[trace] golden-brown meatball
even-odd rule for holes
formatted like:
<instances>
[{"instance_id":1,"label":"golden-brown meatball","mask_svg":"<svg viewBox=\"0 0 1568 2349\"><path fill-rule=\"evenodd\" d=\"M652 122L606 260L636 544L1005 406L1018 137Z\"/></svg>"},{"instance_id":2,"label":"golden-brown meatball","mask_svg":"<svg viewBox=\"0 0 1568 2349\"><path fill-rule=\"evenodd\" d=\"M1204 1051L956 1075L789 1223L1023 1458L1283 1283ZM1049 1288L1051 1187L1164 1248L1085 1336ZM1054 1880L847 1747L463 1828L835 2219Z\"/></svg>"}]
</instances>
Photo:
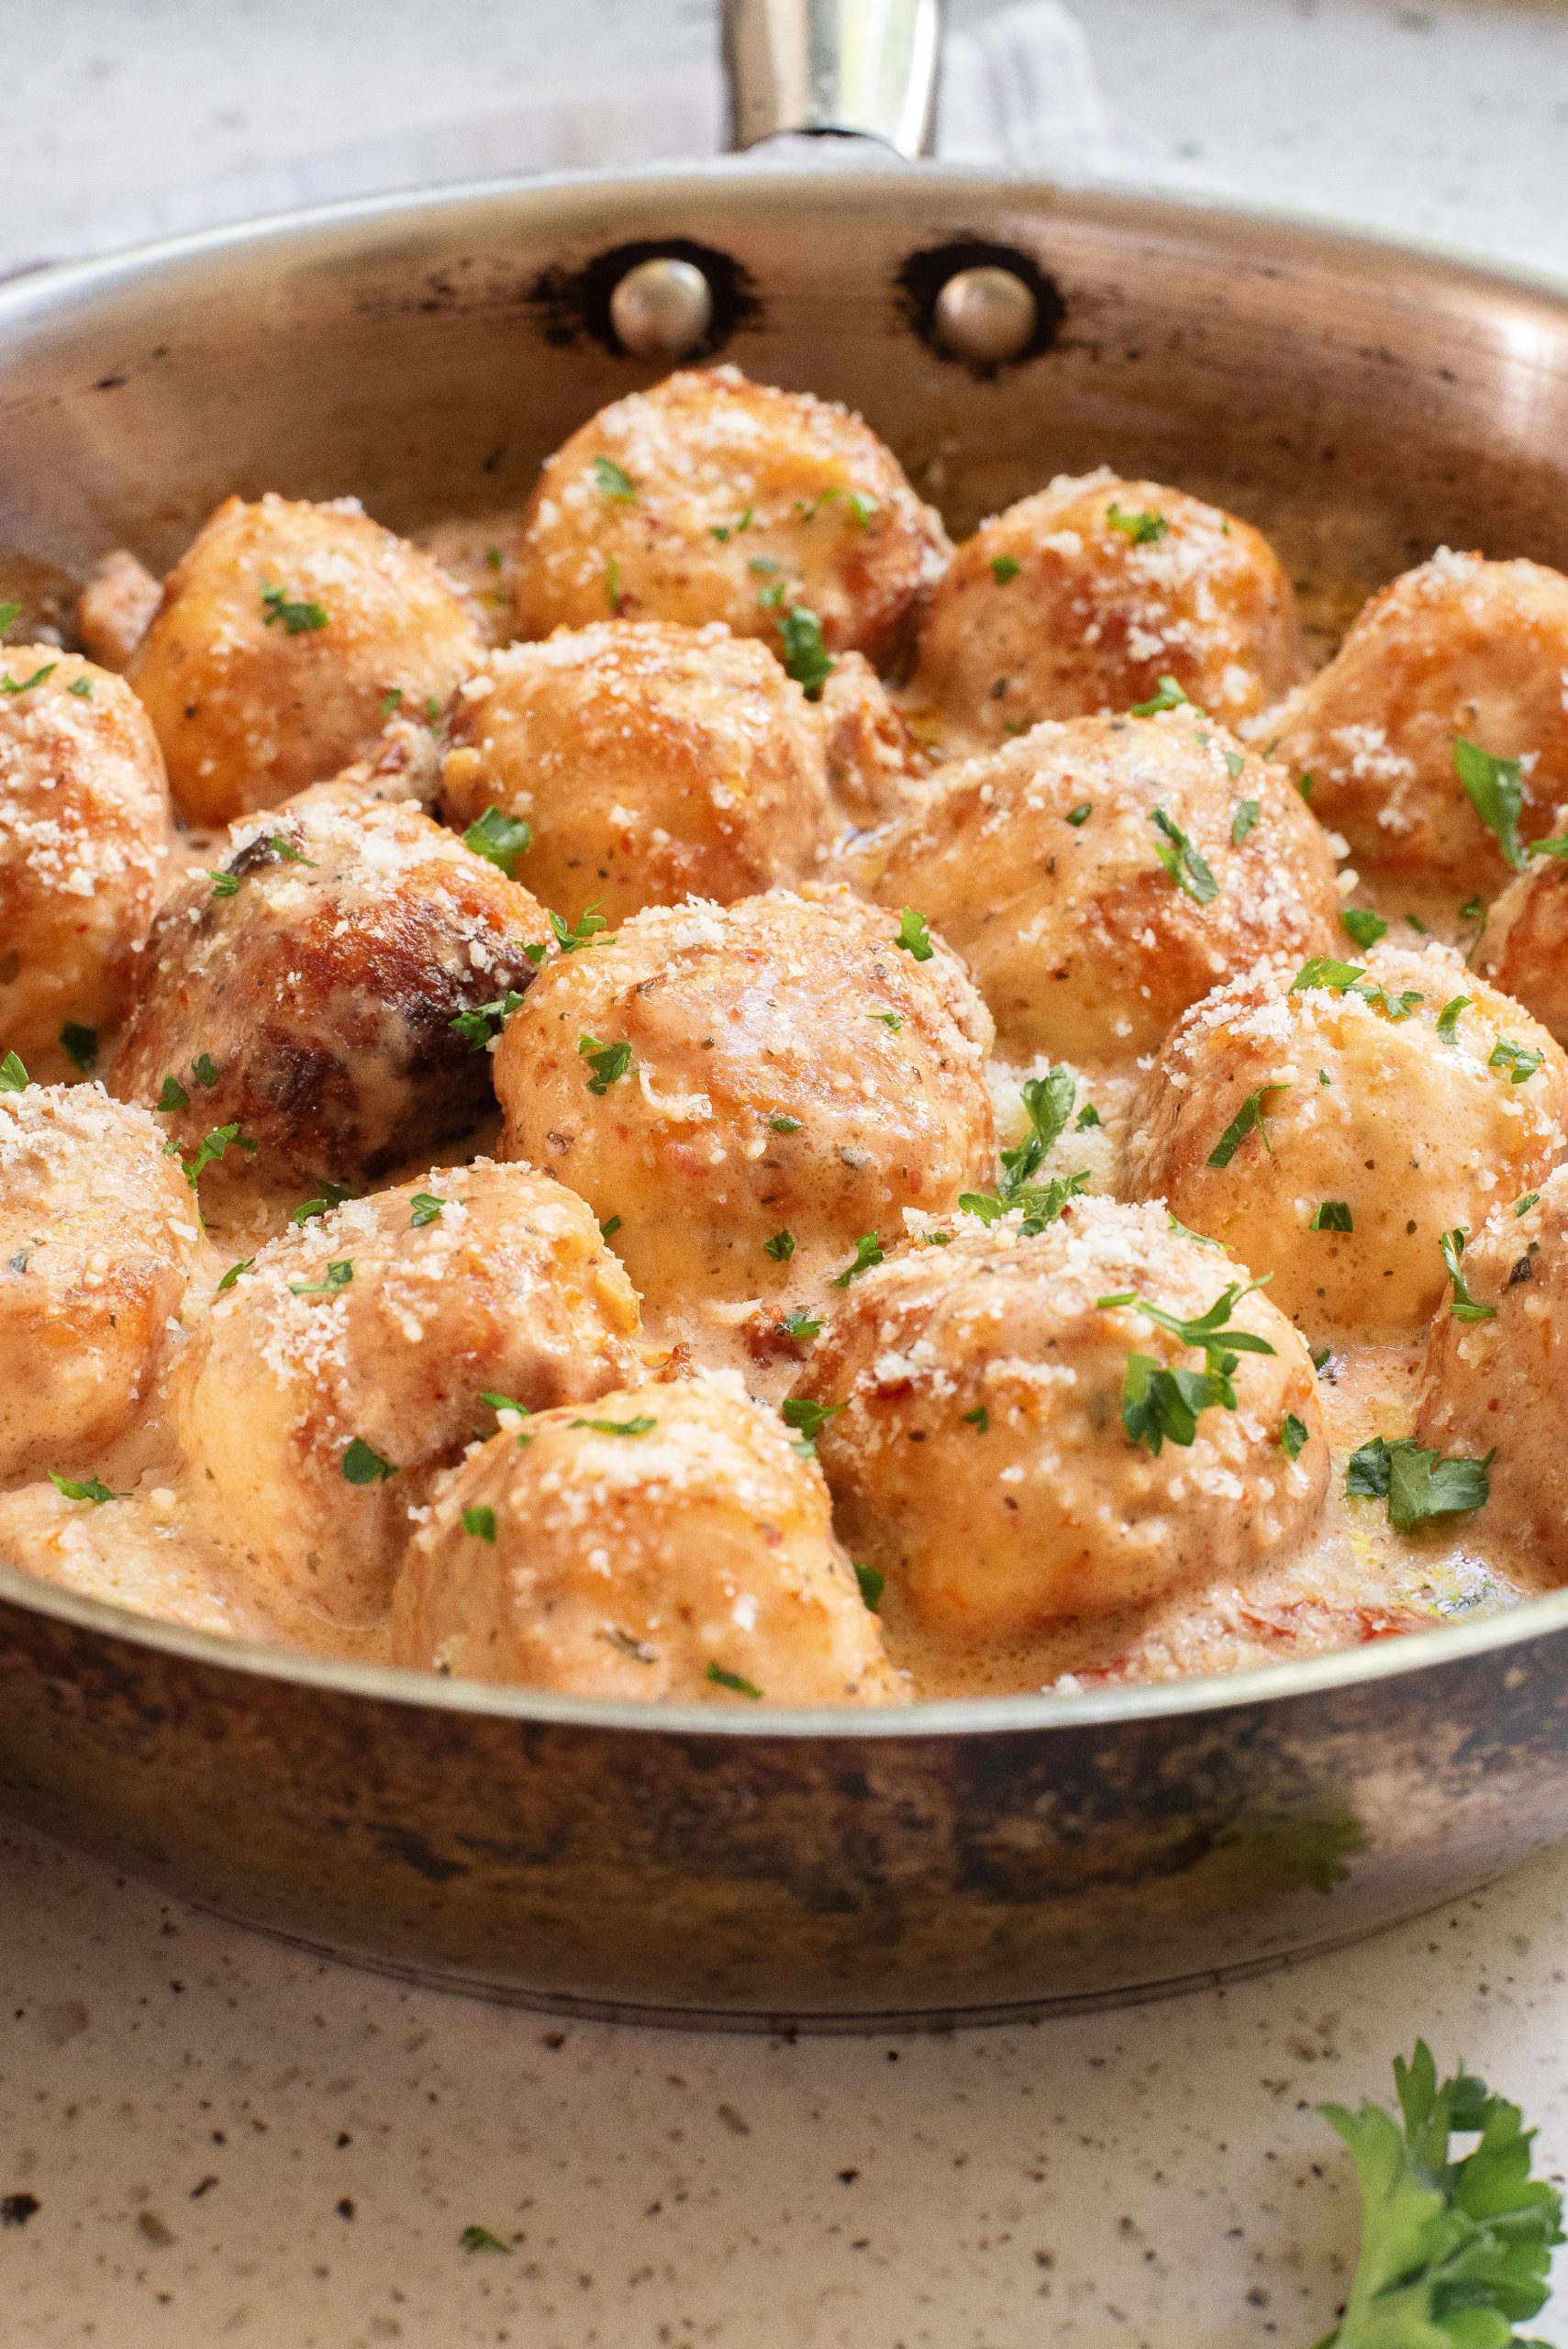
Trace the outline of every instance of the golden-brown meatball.
<instances>
[{"instance_id":1,"label":"golden-brown meatball","mask_svg":"<svg viewBox=\"0 0 1568 2349\"><path fill-rule=\"evenodd\" d=\"M1490 906L1484 930L1472 957L1474 968L1502 992L1520 1002L1562 1044L1568 1044L1568 862L1548 857L1517 877Z\"/></svg>"},{"instance_id":2,"label":"golden-brown meatball","mask_svg":"<svg viewBox=\"0 0 1568 2349\"><path fill-rule=\"evenodd\" d=\"M699 624L724 619L736 635L758 637L783 655L785 616L797 607L815 616L828 652L854 649L885 667L905 642L949 555L940 518L917 498L891 451L856 415L809 395L751 383L732 367L679 373L599 411L546 462L524 519L514 584L518 634L534 638L612 617Z\"/></svg>"},{"instance_id":3,"label":"golden-brown meatball","mask_svg":"<svg viewBox=\"0 0 1568 2349\"><path fill-rule=\"evenodd\" d=\"M483 1160L344 1205L273 1241L218 1295L172 1381L175 1427L189 1466L192 1520L228 1555L250 1591L284 1622L298 1612L352 1628L373 1623L385 1612L395 1562L437 1471L496 1427L495 1395L526 1410L591 1401L639 1377L636 1296L581 1201L546 1175Z\"/></svg>"},{"instance_id":4,"label":"golden-brown meatball","mask_svg":"<svg viewBox=\"0 0 1568 2349\"><path fill-rule=\"evenodd\" d=\"M1459 1261L1463 1291L1453 1293L1432 1324L1426 1353L1416 1441L1444 1454L1480 1459L1493 1453L1482 1538L1523 1543L1559 1574L1568 1574L1568 1168L1559 1168L1519 1201L1497 1205L1485 1226L1468 1239Z\"/></svg>"},{"instance_id":5,"label":"golden-brown meatball","mask_svg":"<svg viewBox=\"0 0 1568 2349\"><path fill-rule=\"evenodd\" d=\"M901 1693L883 1653L879 1627L831 1531L828 1494L816 1465L799 1456L778 1417L721 1384L697 1381L602 1397L588 1413L562 1408L495 1437L447 1478L401 1569L393 1609L395 1659L473 1678L645 1701L826 1704L892 1702Z\"/></svg>"},{"instance_id":6,"label":"golden-brown meatball","mask_svg":"<svg viewBox=\"0 0 1568 2349\"><path fill-rule=\"evenodd\" d=\"M194 1196L147 1111L110 1100L99 1085L0 1091L0 1478L94 1470L102 1449L131 1425L165 1357L201 1238Z\"/></svg>"},{"instance_id":7,"label":"golden-brown meatball","mask_svg":"<svg viewBox=\"0 0 1568 2349\"><path fill-rule=\"evenodd\" d=\"M530 984L535 967L526 949L549 935L545 915L527 892L414 807L324 785L266 817L237 823L216 869L193 872L165 901L145 958L137 1006L111 1074L113 1091L158 1110L171 1141L191 1159L209 1134L239 1128L211 1180L221 1192L238 1173L272 1184L299 1178L360 1185L470 1126L490 1103L489 1062L483 1048L507 1002Z\"/></svg>"},{"instance_id":8,"label":"golden-brown meatball","mask_svg":"<svg viewBox=\"0 0 1568 2349\"><path fill-rule=\"evenodd\" d=\"M1001 1051L1022 1059L1042 1051L1090 1066L1152 1051L1184 1008L1264 952L1331 952L1339 935L1333 857L1325 836L1282 770L1243 753L1229 733L1187 709L1145 718L1119 718L1043 724L1014 744L940 771L926 805L851 861L855 876L887 906L914 905L968 963L995 1018Z\"/></svg>"},{"instance_id":9,"label":"golden-brown meatball","mask_svg":"<svg viewBox=\"0 0 1568 2349\"><path fill-rule=\"evenodd\" d=\"M1062 477L987 523L960 547L936 595L923 629L910 701L933 712L955 748L992 746L1045 718L1069 718L1124 710L1156 696L1167 674L1201 707L1230 726L1283 696L1296 675L1297 626L1292 584L1268 545L1250 525L1180 492L1101 472L1081 478Z\"/></svg>"},{"instance_id":10,"label":"golden-brown meatball","mask_svg":"<svg viewBox=\"0 0 1568 2349\"><path fill-rule=\"evenodd\" d=\"M0 693L0 1052L17 1051L37 1077L57 1077L95 1062L98 1032L117 1025L128 1007L136 962L152 919L169 829L168 796L161 756L145 713L127 685L86 661L48 646L6 646L0 670L17 690Z\"/></svg>"},{"instance_id":11,"label":"golden-brown meatball","mask_svg":"<svg viewBox=\"0 0 1568 2349\"><path fill-rule=\"evenodd\" d=\"M783 892L734 905L650 908L585 952L552 959L502 1035L494 1074L506 1118L505 1152L549 1167L581 1193L606 1222L650 1310L789 1294L840 1273L868 1233L890 1245L908 1205L939 1214L993 1171L994 1121L982 1066L991 1022L955 958L933 940L924 962L895 943L898 921L838 890L812 902Z\"/></svg>"},{"instance_id":12,"label":"golden-brown meatball","mask_svg":"<svg viewBox=\"0 0 1568 2349\"><path fill-rule=\"evenodd\" d=\"M573 918L592 900L612 926L648 904L673 904L690 893L723 902L812 875L829 827L823 751L817 714L765 648L718 625L694 629L663 623L601 623L495 653L453 699L442 775L444 812L461 830L494 807L532 828L522 872L541 901Z\"/></svg>"},{"instance_id":13,"label":"golden-brown meatball","mask_svg":"<svg viewBox=\"0 0 1568 2349\"><path fill-rule=\"evenodd\" d=\"M1455 745L1462 738L1492 755L1520 762L1520 834L1531 839L1551 829L1552 809L1568 793L1568 577L1528 561L1493 562L1444 551L1396 580L1365 606L1335 657L1266 722L1271 751L1300 776L1311 774L1311 805L1323 822L1345 835L1356 861L1369 868L1446 877L1460 893L1500 884L1507 870L1493 832L1481 822L1456 768Z\"/></svg>"},{"instance_id":14,"label":"golden-brown meatball","mask_svg":"<svg viewBox=\"0 0 1568 2349\"><path fill-rule=\"evenodd\" d=\"M75 627L82 644L92 660L118 674L128 667L161 602L162 585L128 550L112 550L94 565L75 606Z\"/></svg>"},{"instance_id":15,"label":"golden-brown meatball","mask_svg":"<svg viewBox=\"0 0 1568 2349\"><path fill-rule=\"evenodd\" d=\"M128 672L159 734L178 809L192 823L214 825L278 803L367 753L393 711L438 715L457 683L478 666L484 646L477 625L460 596L428 559L369 518L351 498L317 506L269 495L253 506L232 496L216 510L166 581L161 606Z\"/></svg>"},{"instance_id":16,"label":"golden-brown meatball","mask_svg":"<svg viewBox=\"0 0 1568 2349\"><path fill-rule=\"evenodd\" d=\"M820 722L829 796L837 814L851 826L866 829L903 814L922 797L929 763L902 712L862 655L851 652L840 655L815 707Z\"/></svg>"},{"instance_id":17,"label":"golden-brown meatball","mask_svg":"<svg viewBox=\"0 0 1568 2349\"><path fill-rule=\"evenodd\" d=\"M1313 1336L1392 1341L1418 1336L1444 1293L1440 1235L1457 1225L1478 1226L1496 1201L1513 1198L1546 1174L1568 1141L1568 1071L1562 1051L1526 1012L1469 973L1451 950L1433 944L1422 951L1379 947L1363 965L1261 966L1193 1007L1152 1063L1132 1112L1120 1181L1124 1197L1162 1198L1189 1228L1232 1246L1257 1273L1273 1275L1270 1298Z\"/></svg>"},{"instance_id":18,"label":"golden-brown meatball","mask_svg":"<svg viewBox=\"0 0 1568 2349\"><path fill-rule=\"evenodd\" d=\"M914 1618L932 1634L966 1644L1025 1637L1059 1620L1110 1614L1184 1584L1246 1574L1286 1552L1312 1530L1325 1495L1329 1464L1311 1363L1299 1339L1239 1266L1173 1228L1163 1210L1082 1197L1032 1236L1018 1219L960 1230L948 1246L914 1247L863 1276L835 1312L795 1391L828 1412L816 1439L842 1540L900 1589ZM1211 1358L1144 1308L1186 1324L1225 1300L1213 1330L1240 1330L1246 1343ZM1215 1372L1195 1411L1192 1387Z\"/></svg>"}]
</instances>

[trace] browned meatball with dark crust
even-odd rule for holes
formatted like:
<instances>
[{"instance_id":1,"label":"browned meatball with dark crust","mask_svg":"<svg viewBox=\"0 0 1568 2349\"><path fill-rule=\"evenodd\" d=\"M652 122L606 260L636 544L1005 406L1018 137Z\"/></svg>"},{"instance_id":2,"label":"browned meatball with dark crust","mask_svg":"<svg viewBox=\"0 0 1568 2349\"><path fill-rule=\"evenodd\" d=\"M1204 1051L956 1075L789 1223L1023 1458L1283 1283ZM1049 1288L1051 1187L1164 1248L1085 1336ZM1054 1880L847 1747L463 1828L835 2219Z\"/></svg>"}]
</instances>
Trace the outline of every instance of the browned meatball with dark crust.
<instances>
[{"instance_id":1,"label":"browned meatball with dark crust","mask_svg":"<svg viewBox=\"0 0 1568 2349\"><path fill-rule=\"evenodd\" d=\"M427 556L367 517L351 498L317 505L268 495L254 505L231 497L217 509L165 582L161 607L134 655L128 675L149 710L164 752L176 805L188 822L215 826L252 809L271 807L368 753L391 714L438 715L456 684L478 665L485 645L477 623L462 598Z\"/></svg>"},{"instance_id":2,"label":"browned meatball with dark crust","mask_svg":"<svg viewBox=\"0 0 1568 2349\"><path fill-rule=\"evenodd\" d=\"M206 1136L234 1125L231 1147L204 1179L220 1191L251 1170L269 1185L286 1180L363 1184L473 1125L491 1098L486 1019L454 1027L459 1017L521 995L535 973L526 948L550 936L544 912L526 891L413 806L327 785L271 814L237 823L214 871L192 873L165 903L147 952L137 1006L111 1075L115 1093L159 1110L170 1140L190 1162Z\"/></svg>"},{"instance_id":3,"label":"browned meatball with dark crust","mask_svg":"<svg viewBox=\"0 0 1568 2349\"><path fill-rule=\"evenodd\" d=\"M940 518L918 499L892 452L860 417L833 403L754 383L728 367L682 372L600 410L546 462L524 519L514 579L517 633L531 638L614 617L700 624L717 619L784 653L783 620L796 607L815 615L828 653L854 649L885 667L904 646L949 557Z\"/></svg>"}]
</instances>

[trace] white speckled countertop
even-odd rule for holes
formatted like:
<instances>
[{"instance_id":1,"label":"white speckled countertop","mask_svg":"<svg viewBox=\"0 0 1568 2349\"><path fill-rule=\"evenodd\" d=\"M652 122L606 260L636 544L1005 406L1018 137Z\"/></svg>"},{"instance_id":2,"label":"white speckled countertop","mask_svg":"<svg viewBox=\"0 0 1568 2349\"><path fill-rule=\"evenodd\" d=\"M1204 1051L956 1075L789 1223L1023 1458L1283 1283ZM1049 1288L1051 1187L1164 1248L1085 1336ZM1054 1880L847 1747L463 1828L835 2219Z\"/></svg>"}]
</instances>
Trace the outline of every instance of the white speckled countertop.
<instances>
[{"instance_id":1,"label":"white speckled countertop","mask_svg":"<svg viewBox=\"0 0 1568 2349\"><path fill-rule=\"evenodd\" d=\"M1350 2165L1311 2103L1388 2094L1388 2059L1420 2032L1524 2101L1553 2171L1568 2169L1568 1853L1377 1942L1240 1987L1112 2015L931 2040L800 2041L662 2035L491 2009L330 1966L173 1905L22 1831L0 1827L0 2199L21 2221L0 2226L0 2343L135 2349L358 2349L510 2343L531 2349L1218 2349L1273 2341L1305 2349L1329 2323L1355 2232ZM172 184L242 173L341 139L348 92L356 136L380 138L599 75L642 75L701 56L713 33L701 0L585 0L568 12L531 0L68 0L6 42L0 125L11 264ZM1568 270L1568 10L1515 0L1079 0L1118 128L1146 177L1361 217ZM1568 2345L1568 2294L1531 2330ZM471 2222L511 2244L508 2254L460 2248Z\"/></svg>"}]
</instances>

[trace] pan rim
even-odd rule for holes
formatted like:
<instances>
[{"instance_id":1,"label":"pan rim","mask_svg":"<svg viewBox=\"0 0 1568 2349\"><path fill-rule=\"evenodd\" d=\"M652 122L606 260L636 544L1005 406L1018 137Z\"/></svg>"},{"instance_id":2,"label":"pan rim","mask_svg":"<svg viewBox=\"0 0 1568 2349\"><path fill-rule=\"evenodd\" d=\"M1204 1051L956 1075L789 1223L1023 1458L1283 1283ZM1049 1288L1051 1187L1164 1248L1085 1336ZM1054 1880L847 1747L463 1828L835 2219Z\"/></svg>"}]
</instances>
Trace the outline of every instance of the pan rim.
<instances>
[{"instance_id":1,"label":"pan rim","mask_svg":"<svg viewBox=\"0 0 1568 2349\"><path fill-rule=\"evenodd\" d=\"M251 1679L282 1681L332 1696L562 1730L848 1742L1079 1730L1136 1720L1170 1720L1351 1691L1506 1650L1568 1630L1568 1586L1492 1616L1230 1675L1106 1689L922 1700L899 1708L759 1707L754 1713L707 1705L651 1705L451 1678L395 1665L315 1656L173 1623L50 1584L0 1562L0 1607ZM96 258L38 265L0 283L0 337L149 278L312 235L410 228L471 206L548 197L633 198L726 186L759 207L816 195L868 206L883 198L890 173L912 194L971 197L977 205L1045 197L1067 217L1141 223L1149 232L1207 231L1217 243L1240 226L1260 245L1285 240L1282 260L1373 269L1390 259L1421 266L1459 292L1527 293L1562 306L1568 326L1568 279L1525 263L1318 212L1119 179L1053 181L1029 171L941 163L907 165L880 152L853 162L792 167L731 156L614 170L505 175L293 208L130 246Z\"/></svg>"}]
</instances>

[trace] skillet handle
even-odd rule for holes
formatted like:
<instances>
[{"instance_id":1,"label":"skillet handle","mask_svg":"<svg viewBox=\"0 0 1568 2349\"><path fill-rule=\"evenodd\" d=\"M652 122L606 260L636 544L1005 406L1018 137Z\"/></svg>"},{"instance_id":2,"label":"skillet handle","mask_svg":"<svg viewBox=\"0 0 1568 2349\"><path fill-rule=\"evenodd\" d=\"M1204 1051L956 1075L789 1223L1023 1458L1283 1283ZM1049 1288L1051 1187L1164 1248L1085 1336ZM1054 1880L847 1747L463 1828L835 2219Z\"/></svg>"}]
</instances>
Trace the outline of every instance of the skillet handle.
<instances>
[{"instance_id":1,"label":"skillet handle","mask_svg":"<svg viewBox=\"0 0 1568 2349\"><path fill-rule=\"evenodd\" d=\"M724 58L728 86L730 146L740 151L780 133L840 134L872 138L910 159L932 152L939 65L940 0L723 0Z\"/></svg>"}]
</instances>

